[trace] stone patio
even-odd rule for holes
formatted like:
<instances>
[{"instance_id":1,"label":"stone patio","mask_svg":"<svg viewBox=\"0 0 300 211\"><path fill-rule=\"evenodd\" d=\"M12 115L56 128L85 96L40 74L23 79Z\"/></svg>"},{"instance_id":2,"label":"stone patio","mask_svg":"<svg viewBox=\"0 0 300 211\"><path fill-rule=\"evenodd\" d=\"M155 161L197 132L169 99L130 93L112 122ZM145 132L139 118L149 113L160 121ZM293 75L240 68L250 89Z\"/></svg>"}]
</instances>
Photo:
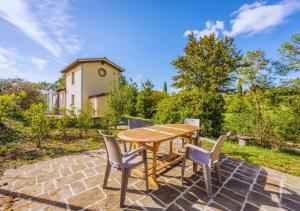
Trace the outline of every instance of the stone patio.
<instances>
[{"instance_id":1,"label":"stone patio","mask_svg":"<svg viewBox=\"0 0 300 211\"><path fill-rule=\"evenodd\" d=\"M184 187L180 183L180 164L160 173L158 179L161 185L159 189L151 192L146 196L144 181L133 177L130 178L126 201L127 207L122 210L168 210L172 211L181 210L278 210L300 210L300 178L269 169L255 166L247 163L223 157L221 165L224 184L219 185L214 174L213 178L213 190L216 197L212 199L207 199L202 171L193 174L190 163L188 165ZM119 194L121 177L120 172L112 170L107 190L102 188L106 162L106 154L104 150L87 152L80 155L67 156L13 169L6 170L0 181L0 210L78 210L82 209L89 210L119 210Z\"/></svg>"}]
</instances>

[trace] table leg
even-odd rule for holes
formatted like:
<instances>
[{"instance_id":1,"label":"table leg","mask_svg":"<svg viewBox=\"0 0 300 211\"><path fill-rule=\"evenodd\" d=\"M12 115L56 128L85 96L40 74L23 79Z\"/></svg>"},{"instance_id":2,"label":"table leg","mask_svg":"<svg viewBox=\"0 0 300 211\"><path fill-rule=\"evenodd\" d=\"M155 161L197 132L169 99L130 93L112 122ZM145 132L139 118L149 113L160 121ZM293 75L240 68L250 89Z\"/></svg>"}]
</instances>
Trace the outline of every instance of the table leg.
<instances>
[{"instance_id":1,"label":"table leg","mask_svg":"<svg viewBox=\"0 0 300 211\"><path fill-rule=\"evenodd\" d=\"M193 163L193 172L195 173L197 170L197 165L194 161ZM192 132L189 136L189 143L192 144L193 144L193 141Z\"/></svg>"},{"instance_id":2,"label":"table leg","mask_svg":"<svg viewBox=\"0 0 300 211\"><path fill-rule=\"evenodd\" d=\"M157 154L159 147L160 143L158 142L154 142L153 145L153 163L151 179L149 181L151 185L152 186L156 189L160 188L159 187L159 183L158 185L156 178L157 178Z\"/></svg>"},{"instance_id":3,"label":"table leg","mask_svg":"<svg viewBox=\"0 0 300 211\"><path fill-rule=\"evenodd\" d=\"M172 154L173 140L170 140L169 147L169 154Z\"/></svg>"}]
</instances>

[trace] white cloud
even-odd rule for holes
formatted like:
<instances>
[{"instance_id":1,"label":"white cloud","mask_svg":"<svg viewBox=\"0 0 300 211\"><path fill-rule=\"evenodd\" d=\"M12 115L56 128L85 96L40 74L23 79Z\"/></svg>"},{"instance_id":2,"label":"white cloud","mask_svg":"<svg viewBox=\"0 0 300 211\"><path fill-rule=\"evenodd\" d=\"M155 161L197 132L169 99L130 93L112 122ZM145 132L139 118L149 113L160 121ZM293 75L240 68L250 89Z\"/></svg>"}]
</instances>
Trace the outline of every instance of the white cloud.
<instances>
[{"instance_id":1,"label":"white cloud","mask_svg":"<svg viewBox=\"0 0 300 211\"><path fill-rule=\"evenodd\" d=\"M224 30L224 22L222 21L216 21L214 25L211 21L207 21L205 25L206 25L205 29L198 31L200 30L189 30L185 31L184 36L188 36L188 35L193 33L194 36L198 39L203 36L208 35L212 33L214 33L218 36L219 35L219 31L223 32Z\"/></svg>"},{"instance_id":2,"label":"white cloud","mask_svg":"<svg viewBox=\"0 0 300 211\"><path fill-rule=\"evenodd\" d=\"M6 49L0 46L0 78L3 78L16 77L20 75L20 69L22 69L21 64L23 59L21 59L23 58L16 53L15 53L14 49Z\"/></svg>"},{"instance_id":3,"label":"white cloud","mask_svg":"<svg viewBox=\"0 0 300 211\"><path fill-rule=\"evenodd\" d=\"M226 34L232 36L236 36L242 34L248 33L253 34L267 30L280 24L284 22L286 18L292 14L296 11L300 9L300 1L289 1L283 1L277 4L272 5L268 5L263 2L256 2L250 5L246 4L240 7L239 10L233 13L235 15L235 19L231 20L232 27L231 31Z\"/></svg>"},{"instance_id":4,"label":"white cloud","mask_svg":"<svg viewBox=\"0 0 300 211\"><path fill-rule=\"evenodd\" d=\"M232 37L237 36L243 34L253 34L257 33L262 32L283 23L287 18L300 9L300 0L284 0L276 4L265 4L267 2L257 1L252 4L245 4L240 7L237 11L233 12L233 18L230 22L231 26L231 30L229 31L225 30L223 21L217 21L213 25L210 21L206 22L206 27L202 30L187 30L183 36L193 33L198 40L201 36L207 35L213 32L218 35L220 31L223 35L227 35Z\"/></svg>"},{"instance_id":5,"label":"white cloud","mask_svg":"<svg viewBox=\"0 0 300 211\"><path fill-rule=\"evenodd\" d=\"M45 67L48 62L48 60L40 58L35 57L31 57L31 61L33 64L37 69L37 70L42 71L43 71Z\"/></svg>"},{"instance_id":6,"label":"white cloud","mask_svg":"<svg viewBox=\"0 0 300 211\"><path fill-rule=\"evenodd\" d=\"M22 31L30 38L52 53L56 57L61 57L65 53L73 53L79 50L81 45L81 42L78 37L71 32L72 22L71 16L67 14L68 4L68 0L54 0L34 1L11 0L7 1L0 1L0 17L4 19L17 27Z\"/></svg>"}]
</instances>

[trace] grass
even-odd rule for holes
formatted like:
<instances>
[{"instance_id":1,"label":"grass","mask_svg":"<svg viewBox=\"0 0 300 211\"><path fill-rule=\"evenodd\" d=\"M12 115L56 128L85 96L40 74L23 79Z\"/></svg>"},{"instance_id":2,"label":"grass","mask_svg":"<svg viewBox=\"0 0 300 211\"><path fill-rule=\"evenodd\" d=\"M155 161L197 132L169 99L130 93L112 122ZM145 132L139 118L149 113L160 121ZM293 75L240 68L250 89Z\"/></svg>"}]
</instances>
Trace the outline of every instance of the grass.
<instances>
[{"instance_id":1,"label":"grass","mask_svg":"<svg viewBox=\"0 0 300 211\"><path fill-rule=\"evenodd\" d=\"M296 152L283 151L279 152L275 152L269 149L270 148L265 148L257 146L250 146L240 147L237 142L233 141L226 141L223 146L222 151L225 156L241 160L260 166L271 168L283 172L297 176L300 176L300 154ZM206 142L204 145L205 148L209 148L212 146Z\"/></svg>"},{"instance_id":2,"label":"grass","mask_svg":"<svg viewBox=\"0 0 300 211\"><path fill-rule=\"evenodd\" d=\"M36 148L35 143L21 139L13 141L9 141L4 144L3 141L0 145L0 172L8 168L14 168L18 166L23 165L29 164L37 162L44 160L60 157L65 155L76 154L89 150L93 150L98 149L102 147L102 143L98 134L98 131L94 129L89 130L84 138L78 138L78 131L73 129L69 129L67 138L62 138L57 131L51 132L50 137L42 142L42 148Z\"/></svg>"}]
</instances>

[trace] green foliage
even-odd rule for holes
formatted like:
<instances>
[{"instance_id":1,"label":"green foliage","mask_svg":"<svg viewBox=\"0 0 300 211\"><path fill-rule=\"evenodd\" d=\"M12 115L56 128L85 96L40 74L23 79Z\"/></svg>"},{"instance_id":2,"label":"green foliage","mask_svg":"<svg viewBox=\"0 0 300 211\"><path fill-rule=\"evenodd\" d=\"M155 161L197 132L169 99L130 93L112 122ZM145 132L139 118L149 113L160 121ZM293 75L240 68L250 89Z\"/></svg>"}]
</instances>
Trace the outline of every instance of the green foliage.
<instances>
[{"instance_id":1,"label":"green foliage","mask_svg":"<svg viewBox=\"0 0 300 211\"><path fill-rule=\"evenodd\" d=\"M163 92L167 93L168 92L167 89L167 84L165 80L163 87Z\"/></svg>"},{"instance_id":2,"label":"green foliage","mask_svg":"<svg viewBox=\"0 0 300 211\"><path fill-rule=\"evenodd\" d=\"M80 132L80 137L82 138L85 133L86 133L87 129L91 128L93 125L93 119L95 112L91 104L89 103L82 107L84 108L78 110L77 118L76 121L76 125L78 128Z\"/></svg>"},{"instance_id":3,"label":"green foliage","mask_svg":"<svg viewBox=\"0 0 300 211\"><path fill-rule=\"evenodd\" d=\"M24 129L25 135L29 138L35 140L36 144L36 146L40 149L42 140L46 137L48 133L50 128L49 125L49 118L45 115L45 111L46 109L44 105L40 103L38 104L32 104L30 108L26 111L24 113L25 118L28 124L28 127Z\"/></svg>"},{"instance_id":4,"label":"green foliage","mask_svg":"<svg viewBox=\"0 0 300 211\"><path fill-rule=\"evenodd\" d=\"M138 113L139 116L145 118L151 118L153 115L155 111L155 106L156 106L154 97L153 96L153 85L150 80L148 80L142 84L142 88L140 92L138 93L137 100L136 109Z\"/></svg>"},{"instance_id":5,"label":"green foliage","mask_svg":"<svg viewBox=\"0 0 300 211\"><path fill-rule=\"evenodd\" d=\"M297 31L292 37L290 42L286 42L282 44L280 50L279 48L279 52L281 55L281 62L288 67L288 70L300 71L300 31Z\"/></svg>"},{"instance_id":6,"label":"green foliage","mask_svg":"<svg viewBox=\"0 0 300 211\"><path fill-rule=\"evenodd\" d=\"M174 82L173 85L178 88L187 89L198 88L207 91L209 90L214 91L219 91L226 90L228 86L232 81L232 74L237 68L241 66L241 57L235 47L233 39L229 38L218 39L214 33L207 36L201 37L199 41L192 35L189 36L189 41L184 49L184 55L179 57L175 60L172 63L177 70L178 74L173 78Z\"/></svg>"},{"instance_id":7,"label":"green foliage","mask_svg":"<svg viewBox=\"0 0 300 211\"><path fill-rule=\"evenodd\" d=\"M32 104L41 103L45 102L43 96L39 90L39 88L40 88L38 84L29 82L21 79L0 79L0 95L8 95L13 94L18 97L16 102L23 110L29 109Z\"/></svg>"},{"instance_id":8,"label":"green foliage","mask_svg":"<svg viewBox=\"0 0 300 211\"><path fill-rule=\"evenodd\" d=\"M205 92L197 89L193 89L188 92L184 91L178 93L164 99L159 102L157 108L157 112L154 117L155 121L158 123L182 123L185 118L199 118L201 123L201 134L205 136L217 136L220 131L223 119L222 117L224 101L220 93L214 92Z\"/></svg>"},{"instance_id":9,"label":"green foliage","mask_svg":"<svg viewBox=\"0 0 300 211\"><path fill-rule=\"evenodd\" d=\"M19 107L16 103L16 96L13 94L9 95L0 95L0 123L2 122L3 118L12 118L16 117L16 115L20 112L20 108Z\"/></svg>"},{"instance_id":10,"label":"green foliage","mask_svg":"<svg viewBox=\"0 0 300 211\"><path fill-rule=\"evenodd\" d=\"M65 108L60 108L60 118L58 119L56 119L56 127L61 133L63 138L67 137L66 136L66 133L68 126L69 128L73 120L72 116L70 114L69 110Z\"/></svg>"}]
</instances>

